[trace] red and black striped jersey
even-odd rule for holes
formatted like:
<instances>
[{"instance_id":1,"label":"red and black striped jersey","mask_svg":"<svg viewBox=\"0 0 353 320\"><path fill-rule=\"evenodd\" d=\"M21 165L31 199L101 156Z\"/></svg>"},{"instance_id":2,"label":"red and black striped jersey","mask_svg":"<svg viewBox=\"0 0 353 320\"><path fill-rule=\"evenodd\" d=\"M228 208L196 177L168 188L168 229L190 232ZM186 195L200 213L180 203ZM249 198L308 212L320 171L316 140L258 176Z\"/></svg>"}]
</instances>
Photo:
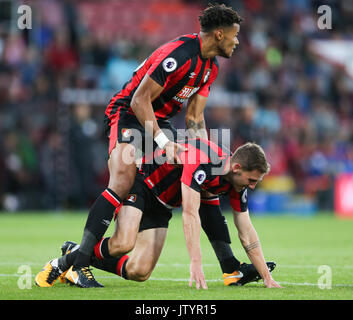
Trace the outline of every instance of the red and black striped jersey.
<instances>
[{"instance_id":1,"label":"red and black striped jersey","mask_svg":"<svg viewBox=\"0 0 353 320\"><path fill-rule=\"evenodd\" d=\"M171 118L181 110L183 102L196 93L208 97L210 86L217 76L218 70L218 63L216 58L203 58L201 54L201 40L199 34L187 34L163 45L154 51L134 72L132 77L124 86L111 100L104 115L110 119L116 114L118 108L121 106L126 108L128 113L134 114L130 106L132 98L143 78L147 74L155 81L164 88L160 96L155 99L152 104L157 121L158 120Z\"/></svg>"},{"instance_id":2,"label":"red and black striped jersey","mask_svg":"<svg viewBox=\"0 0 353 320\"><path fill-rule=\"evenodd\" d=\"M151 155L143 158L142 165L140 171L144 176L144 181L158 199L161 202L168 207L179 207L182 201L181 190L181 182L200 193L202 189L216 195L229 194L230 202L233 209L238 212L242 212L247 210L247 188L241 192L236 192L232 186L224 177L226 166L230 160L231 152L210 141L198 138L196 139L190 139L185 143L179 143L187 148L187 151L180 153L179 156L183 164L181 168L165 162L165 152L161 150L155 153L153 160Z\"/></svg>"}]
</instances>

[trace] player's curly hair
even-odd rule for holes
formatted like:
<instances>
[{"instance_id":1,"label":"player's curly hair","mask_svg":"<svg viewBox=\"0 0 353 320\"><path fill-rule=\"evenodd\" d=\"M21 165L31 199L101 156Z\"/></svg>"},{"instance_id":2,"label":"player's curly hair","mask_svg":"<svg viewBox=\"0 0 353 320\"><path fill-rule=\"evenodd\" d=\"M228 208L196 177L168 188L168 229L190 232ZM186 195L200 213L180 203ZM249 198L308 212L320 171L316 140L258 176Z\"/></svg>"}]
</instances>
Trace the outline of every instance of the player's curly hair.
<instances>
[{"instance_id":1,"label":"player's curly hair","mask_svg":"<svg viewBox=\"0 0 353 320\"><path fill-rule=\"evenodd\" d=\"M199 18L200 23L202 32L209 32L217 28L222 27L226 27L231 26L235 23L240 24L243 20L236 11L231 8L232 7L227 7L223 4L212 4L210 3L207 8L203 11L201 16Z\"/></svg>"},{"instance_id":2,"label":"player's curly hair","mask_svg":"<svg viewBox=\"0 0 353 320\"><path fill-rule=\"evenodd\" d=\"M242 165L243 170L248 171L258 170L261 174L267 174L270 170L270 165L267 161L266 156L264 151L260 146L255 143L248 142L236 149L231 158L233 162L236 162Z\"/></svg>"}]
</instances>

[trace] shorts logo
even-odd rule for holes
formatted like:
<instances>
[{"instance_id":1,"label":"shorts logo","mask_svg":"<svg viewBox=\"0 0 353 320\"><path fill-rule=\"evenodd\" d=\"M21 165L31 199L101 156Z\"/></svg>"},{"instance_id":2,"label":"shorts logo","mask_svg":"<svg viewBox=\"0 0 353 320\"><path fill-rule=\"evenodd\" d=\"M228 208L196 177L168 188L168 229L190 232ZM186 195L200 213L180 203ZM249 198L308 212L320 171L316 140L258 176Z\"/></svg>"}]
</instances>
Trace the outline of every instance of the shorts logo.
<instances>
[{"instance_id":1,"label":"shorts logo","mask_svg":"<svg viewBox=\"0 0 353 320\"><path fill-rule=\"evenodd\" d=\"M200 185L204 182L206 178L206 174L205 171L201 170L199 170L195 172L194 177L198 184Z\"/></svg>"},{"instance_id":2,"label":"shorts logo","mask_svg":"<svg viewBox=\"0 0 353 320\"><path fill-rule=\"evenodd\" d=\"M127 196L127 201L129 201L135 203L137 198L137 195L135 194L129 194L128 198Z\"/></svg>"},{"instance_id":3,"label":"shorts logo","mask_svg":"<svg viewBox=\"0 0 353 320\"><path fill-rule=\"evenodd\" d=\"M247 189L244 190L246 191L244 191L242 196L241 199L243 203L246 203L247 201Z\"/></svg>"},{"instance_id":4,"label":"shorts logo","mask_svg":"<svg viewBox=\"0 0 353 320\"><path fill-rule=\"evenodd\" d=\"M203 82L206 83L210 75L211 71L211 69L206 69L206 74L205 74Z\"/></svg>"},{"instance_id":5,"label":"shorts logo","mask_svg":"<svg viewBox=\"0 0 353 320\"><path fill-rule=\"evenodd\" d=\"M121 131L121 133L124 138L128 138L130 137L132 133L131 129L123 128Z\"/></svg>"},{"instance_id":6,"label":"shorts logo","mask_svg":"<svg viewBox=\"0 0 353 320\"><path fill-rule=\"evenodd\" d=\"M177 67L177 62L174 58L170 57L164 60L162 64L164 69L166 72L170 72L174 71Z\"/></svg>"}]
</instances>

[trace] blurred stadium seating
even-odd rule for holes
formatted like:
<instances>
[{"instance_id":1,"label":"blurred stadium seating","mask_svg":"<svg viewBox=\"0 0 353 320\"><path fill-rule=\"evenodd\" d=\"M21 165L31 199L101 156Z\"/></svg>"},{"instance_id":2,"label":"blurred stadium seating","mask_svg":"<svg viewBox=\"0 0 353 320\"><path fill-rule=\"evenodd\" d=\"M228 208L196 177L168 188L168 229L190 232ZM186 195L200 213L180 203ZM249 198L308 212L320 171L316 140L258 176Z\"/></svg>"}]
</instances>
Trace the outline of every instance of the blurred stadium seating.
<instances>
[{"instance_id":1,"label":"blurred stadium seating","mask_svg":"<svg viewBox=\"0 0 353 320\"><path fill-rule=\"evenodd\" d=\"M0 5L0 209L11 211L33 209L87 208L107 182L106 143L102 128L104 110L114 92L118 91L129 78L132 72L157 46L182 34L199 31L197 16L209 1L154 0L62 1L55 0L9 1L1 0ZM252 209L260 211L285 211L312 212L317 209L333 210L335 177L342 173L353 173L353 77L344 67L337 65L311 49L313 40L342 40L353 43L353 5L351 0L294 0L236 0L223 2L238 10L244 18L239 39L241 43L230 60L220 58L220 74L212 89L206 112L207 128L231 128L231 148L247 141L254 141L262 145L267 153L273 170L253 197ZM22 2L31 6L33 15L33 28L29 30L18 30L16 22L18 18L17 9ZM324 3L332 8L332 30L320 30L317 25L317 8ZM184 128L183 111L173 121L178 128Z\"/></svg>"}]
</instances>

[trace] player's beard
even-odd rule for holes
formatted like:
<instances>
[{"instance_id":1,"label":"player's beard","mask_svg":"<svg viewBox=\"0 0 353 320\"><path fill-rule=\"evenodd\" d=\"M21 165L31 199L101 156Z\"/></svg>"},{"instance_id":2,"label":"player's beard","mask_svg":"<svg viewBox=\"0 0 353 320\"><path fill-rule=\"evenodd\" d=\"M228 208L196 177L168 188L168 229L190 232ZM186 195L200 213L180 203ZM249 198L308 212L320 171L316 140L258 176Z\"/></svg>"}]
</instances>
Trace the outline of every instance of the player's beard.
<instances>
[{"instance_id":1,"label":"player's beard","mask_svg":"<svg viewBox=\"0 0 353 320\"><path fill-rule=\"evenodd\" d=\"M226 50L223 48L219 48L219 56L226 58L228 58L229 59L232 55L234 50L231 51L230 54L227 54Z\"/></svg>"}]
</instances>

